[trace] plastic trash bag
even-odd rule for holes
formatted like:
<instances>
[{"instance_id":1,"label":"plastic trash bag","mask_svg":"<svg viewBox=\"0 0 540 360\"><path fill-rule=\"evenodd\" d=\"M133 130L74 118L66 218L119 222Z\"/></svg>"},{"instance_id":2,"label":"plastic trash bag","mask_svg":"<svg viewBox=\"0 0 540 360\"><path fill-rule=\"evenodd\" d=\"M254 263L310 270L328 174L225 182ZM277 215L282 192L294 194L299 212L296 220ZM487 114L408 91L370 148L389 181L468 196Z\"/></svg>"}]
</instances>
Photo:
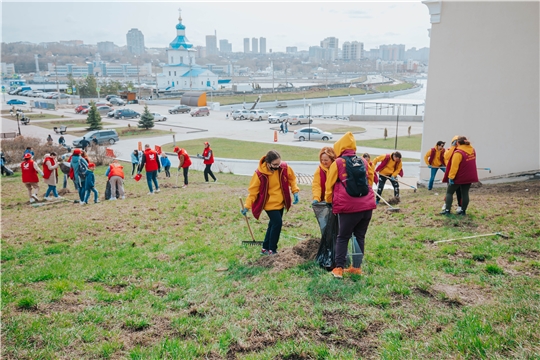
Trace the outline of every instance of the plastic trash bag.
<instances>
[{"instance_id":1,"label":"plastic trash bag","mask_svg":"<svg viewBox=\"0 0 540 360\"><path fill-rule=\"evenodd\" d=\"M331 206L325 202L320 202L312 205L313 210L318 221L321 232L321 241L316 258L316 262L322 267L330 271L335 267L335 247L338 231L338 217L334 214L333 214ZM353 267L358 268L361 266L363 259L363 255L356 239L353 235L352 240L349 242L351 249L347 251L346 266L347 268L351 263L351 257Z\"/></svg>"}]
</instances>

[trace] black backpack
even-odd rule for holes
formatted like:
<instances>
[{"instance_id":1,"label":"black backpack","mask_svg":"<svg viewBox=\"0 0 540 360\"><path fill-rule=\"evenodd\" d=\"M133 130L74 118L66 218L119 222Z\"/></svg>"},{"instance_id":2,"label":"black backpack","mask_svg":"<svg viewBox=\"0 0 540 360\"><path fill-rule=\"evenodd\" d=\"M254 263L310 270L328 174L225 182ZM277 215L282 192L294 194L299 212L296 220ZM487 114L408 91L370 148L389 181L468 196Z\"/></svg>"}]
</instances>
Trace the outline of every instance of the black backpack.
<instances>
[{"instance_id":1,"label":"black backpack","mask_svg":"<svg viewBox=\"0 0 540 360\"><path fill-rule=\"evenodd\" d=\"M347 176L346 183L344 186L348 194L353 197L361 197L367 195L369 192L369 187L367 179L367 173L365 165L363 160L361 157L353 156L342 156L341 158L345 160L346 164L346 170Z\"/></svg>"},{"instance_id":2,"label":"black backpack","mask_svg":"<svg viewBox=\"0 0 540 360\"><path fill-rule=\"evenodd\" d=\"M79 176L83 181L86 177L86 172L88 169L88 165L86 161L82 161L82 157L79 161L78 172Z\"/></svg>"}]
</instances>

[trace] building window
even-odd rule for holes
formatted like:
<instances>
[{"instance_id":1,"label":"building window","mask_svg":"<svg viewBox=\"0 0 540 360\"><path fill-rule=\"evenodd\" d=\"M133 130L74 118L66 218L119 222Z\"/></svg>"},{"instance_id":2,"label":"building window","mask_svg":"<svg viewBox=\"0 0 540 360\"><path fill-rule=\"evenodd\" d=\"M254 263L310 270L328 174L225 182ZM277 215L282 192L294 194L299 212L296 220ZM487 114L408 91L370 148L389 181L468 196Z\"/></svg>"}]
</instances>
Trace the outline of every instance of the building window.
<instances>
[{"instance_id":1,"label":"building window","mask_svg":"<svg viewBox=\"0 0 540 360\"><path fill-rule=\"evenodd\" d=\"M187 86L187 81L185 81L184 84L184 86Z\"/></svg>"},{"instance_id":2,"label":"building window","mask_svg":"<svg viewBox=\"0 0 540 360\"><path fill-rule=\"evenodd\" d=\"M205 82L201 81L201 85L204 85L204 83Z\"/></svg>"},{"instance_id":3,"label":"building window","mask_svg":"<svg viewBox=\"0 0 540 360\"><path fill-rule=\"evenodd\" d=\"M170 85L170 81L167 81L167 84Z\"/></svg>"},{"instance_id":4,"label":"building window","mask_svg":"<svg viewBox=\"0 0 540 360\"><path fill-rule=\"evenodd\" d=\"M183 57L184 56L180 57L180 63L183 63Z\"/></svg>"},{"instance_id":5,"label":"building window","mask_svg":"<svg viewBox=\"0 0 540 360\"><path fill-rule=\"evenodd\" d=\"M174 58L175 57L171 56L171 63L174 63Z\"/></svg>"},{"instance_id":6,"label":"building window","mask_svg":"<svg viewBox=\"0 0 540 360\"><path fill-rule=\"evenodd\" d=\"M169 76L171 76L171 71L169 71Z\"/></svg>"},{"instance_id":7,"label":"building window","mask_svg":"<svg viewBox=\"0 0 540 360\"><path fill-rule=\"evenodd\" d=\"M174 72L174 76L176 76L177 75L175 70Z\"/></svg>"}]
</instances>

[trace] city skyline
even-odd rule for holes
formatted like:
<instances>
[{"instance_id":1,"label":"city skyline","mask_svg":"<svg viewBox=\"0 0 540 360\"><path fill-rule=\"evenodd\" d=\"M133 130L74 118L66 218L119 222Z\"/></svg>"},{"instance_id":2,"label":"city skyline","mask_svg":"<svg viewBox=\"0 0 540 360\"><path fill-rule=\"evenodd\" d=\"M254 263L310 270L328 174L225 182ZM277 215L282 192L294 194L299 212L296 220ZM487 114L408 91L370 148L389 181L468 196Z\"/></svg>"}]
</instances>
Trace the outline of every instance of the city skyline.
<instances>
[{"instance_id":1,"label":"city skyline","mask_svg":"<svg viewBox=\"0 0 540 360\"><path fill-rule=\"evenodd\" d=\"M337 37L340 43L356 41L363 42L366 50L373 49L384 44L404 44L407 49L429 47L428 30L430 26L428 8L419 1L383 3L373 2L344 3L308 2L280 3L228 3L224 2L196 3L163 2L155 3L111 2L107 3L73 2L33 2L31 7L28 2L4 1L2 5L2 41L6 43L24 41L35 43L69 40L81 40L86 44L110 41L119 46L126 46L126 33L132 28L137 28L143 33L146 47L166 47L174 36L174 27L178 22L178 9L182 8L182 21L186 28L186 35L193 46L206 46L206 36L217 33L217 41L228 40L234 52L243 52L243 38L266 38L266 51L285 52L286 47L297 47L299 51L308 50L310 46L316 46L326 37ZM20 13L24 13L25 22L33 26L21 26ZM79 11L84 6L84 17Z\"/></svg>"}]
</instances>

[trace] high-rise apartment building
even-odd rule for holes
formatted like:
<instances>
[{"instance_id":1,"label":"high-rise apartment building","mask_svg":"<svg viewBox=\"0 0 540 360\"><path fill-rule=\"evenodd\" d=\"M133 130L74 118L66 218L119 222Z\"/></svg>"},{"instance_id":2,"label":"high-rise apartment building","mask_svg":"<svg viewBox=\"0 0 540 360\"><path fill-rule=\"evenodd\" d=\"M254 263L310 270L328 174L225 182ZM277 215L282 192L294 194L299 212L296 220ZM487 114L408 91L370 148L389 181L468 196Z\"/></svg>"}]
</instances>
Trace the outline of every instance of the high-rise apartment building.
<instances>
[{"instance_id":1,"label":"high-rise apartment building","mask_svg":"<svg viewBox=\"0 0 540 360\"><path fill-rule=\"evenodd\" d=\"M260 37L259 41L260 53L262 54L266 54L266 38L262 37Z\"/></svg>"},{"instance_id":2,"label":"high-rise apartment building","mask_svg":"<svg viewBox=\"0 0 540 360\"><path fill-rule=\"evenodd\" d=\"M333 57L335 60L338 56L339 40L339 39L335 37L329 37L321 41L320 46L325 49L333 49L334 54Z\"/></svg>"},{"instance_id":3,"label":"high-rise apartment building","mask_svg":"<svg viewBox=\"0 0 540 360\"><path fill-rule=\"evenodd\" d=\"M252 38L252 53L256 54L259 53L258 48L258 39L256 38Z\"/></svg>"},{"instance_id":4,"label":"high-rise apartment building","mask_svg":"<svg viewBox=\"0 0 540 360\"><path fill-rule=\"evenodd\" d=\"M206 56L217 56L218 54L217 41L217 36L215 35L207 35L206 38Z\"/></svg>"},{"instance_id":5,"label":"high-rise apartment building","mask_svg":"<svg viewBox=\"0 0 540 360\"><path fill-rule=\"evenodd\" d=\"M380 45L379 50L380 52L379 57L380 59L388 61L401 60L401 61L405 60L405 45L399 44L400 45L393 44L391 45Z\"/></svg>"},{"instance_id":6,"label":"high-rise apartment building","mask_svg":"<svg viewBox=\"0 0 540 360\"><path fill-rule=\"evenodd\" d=\"M343 60L347 60L349 61L354 60L358 60L364 58L364 46L362 42L352 41L354 42L350 42L346 41L348 42L343 43L342 52L342 56Z\"/></svg>"},{"instance_id":7,"label":"high-rise apartment building","mask_svg":"<svg viewBox=\"0 0 540 360\"><path fill-rule=\"evenodd\" d=\"M297 47L286 47L286 53L296 53L298 51Z\"/></svg>"},{"instance_id":8,"label":"high-rise apartment building","mask_svg":"<svg viewBox=\"0 0 540 360\"><path fill-rule=\"evenodd\" d=\"M232 51L232 44L227 41L229 40L223 39L219 41L220 46L219 47L220 52L223 53L231 53Z\"/></svg>"},{"instance_id":9,"label":"high-rise apartment building","mask_svg":"<svg viewBox=\"0 0 540 360\"><path fill-rule=\"evenodd\" d=\"M244 53L250 53L250 39L248 38L244 38Z\"/></svg>"},{"instance_id":10,"label":"high-rise apartment building","mask_svg":"<svg viewBox=\"0 0 540 360\"><path fill-rule=\"evenodd\" d=\"M103 41L105 42L98 42L97 44L97 48L99 53L110 53L115 51L116 47L113 42L107 41Z\"/></svg>"},{"instance_id":11,"label":"high-rise apartment building","mask_svg":"<svg viewBox=\"0 0 540 360\"><path fill-rule=\"evenodd\" d=\"M141 54L145 53L144 36L141 31L135 28L131 28L133 29L129 30L126 36L127 40L127 50L133 54Z\"/></svg>"}]
</instances>

